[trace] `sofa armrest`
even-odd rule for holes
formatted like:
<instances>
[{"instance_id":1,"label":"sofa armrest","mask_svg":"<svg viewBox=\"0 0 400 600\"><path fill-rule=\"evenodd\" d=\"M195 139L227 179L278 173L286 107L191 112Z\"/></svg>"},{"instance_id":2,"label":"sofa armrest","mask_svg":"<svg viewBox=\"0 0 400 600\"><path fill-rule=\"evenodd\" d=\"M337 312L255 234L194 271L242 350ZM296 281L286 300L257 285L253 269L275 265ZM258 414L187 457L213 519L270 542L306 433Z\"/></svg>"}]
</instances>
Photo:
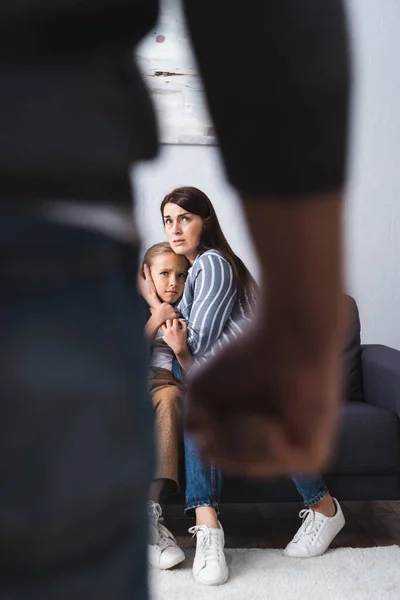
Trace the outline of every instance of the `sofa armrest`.
<instances>
[{"instance_id":1,"label":"sofa armrest","mask_svg":"<svg viewBox=\"0 0 400 600\"><path fill-rule=\"evenodd\" d=\"M383 408L395 413L400 417L400 351L381 345L365 345L362 349L361 358L364 395L366 402L377 407Z\"/></svg>"}]
</instances>

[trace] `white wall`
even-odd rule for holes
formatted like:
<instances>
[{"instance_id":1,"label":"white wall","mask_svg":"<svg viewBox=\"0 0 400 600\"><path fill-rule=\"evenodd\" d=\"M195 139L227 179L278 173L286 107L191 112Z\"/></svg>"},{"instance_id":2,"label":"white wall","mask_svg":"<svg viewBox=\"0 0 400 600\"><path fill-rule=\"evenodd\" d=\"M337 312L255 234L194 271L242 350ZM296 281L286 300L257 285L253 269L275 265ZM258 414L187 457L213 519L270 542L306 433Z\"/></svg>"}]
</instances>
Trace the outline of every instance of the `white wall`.
<instances>
[{"instance_id":1,"label":"white wall","mask_svg":"<svg viewBox=\"0 0 400 600\"><path fill-rule=\"evenodd\" d=\"M211 118L206 107L202 83L191 47L190 40L182 10L180 0L159 0L160 7L158 23L142 41L136 49L135 56L149 90L159 122L159 137L162 143L180 143L206 145L214 145L216 141Z\"/></svg>"},{"instance_id":2,"label":"white wall","mask_svg":"<svg viewBox=\"0 0 400 600\"><path fill-rule=\"evenodd\" d=\"M356 84L354 102L353 140L351 155L347 218L348 266L349 289L357 299L360 308L363 340L367 342L387 344L400 349L400 72L399 68L400 46L399 24L400 20L400 4L398 0L348 0L354 41Z\"/></svg>"},{"instance_id":3,"label":"white wall","mask_svg":"<svg viewBox=\"0 0 400 600\"><path fill-rule=\"evenodd\" d=\"M353 136L351 155L346 224L348 289L355 297L360 307L363 341L367 343L384 343L400 349L400 70L398 64L400 53L400 0L348 0L352 26L357 76L354 101ZM217 211L223 230L234 249L243 259L257 277L258 272L256 260L237 197L225 181L217 149L204 146L163 146L160 157L155 163L141 166L137 169L137 214L145 247L164 239L159 206L164 195L178 185L193 185L202 189L209 195Z\"/></svg>"}]
</instances>

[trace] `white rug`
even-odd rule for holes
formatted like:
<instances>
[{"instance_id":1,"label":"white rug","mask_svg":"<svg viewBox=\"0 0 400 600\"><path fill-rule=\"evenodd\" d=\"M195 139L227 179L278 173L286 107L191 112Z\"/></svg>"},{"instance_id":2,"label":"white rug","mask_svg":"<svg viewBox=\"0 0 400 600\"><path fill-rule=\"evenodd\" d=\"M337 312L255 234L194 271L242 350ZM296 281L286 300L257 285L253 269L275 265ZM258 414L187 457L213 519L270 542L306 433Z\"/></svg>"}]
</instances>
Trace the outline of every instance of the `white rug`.
<instances>
[{"instance_id":1,"label":"white rug","mask_svg":"<svg viewBox=\"0 0 400 600\"><path fill-rule=\"evenodd\" d=\"M151 570L150 576L152 595L152 600L286 600L400 600L400 546L360 549L347 548L330 550L324 556L313 559L290 559L283 557L281 550L241 549L227 549L226 554L230 571L230 578L225 585L218 587L207 587L196 584L192 578L191 567L193 559L193 550L186 551L186 561L175 570L167 571Z\"/></svg>"}]
</instances>

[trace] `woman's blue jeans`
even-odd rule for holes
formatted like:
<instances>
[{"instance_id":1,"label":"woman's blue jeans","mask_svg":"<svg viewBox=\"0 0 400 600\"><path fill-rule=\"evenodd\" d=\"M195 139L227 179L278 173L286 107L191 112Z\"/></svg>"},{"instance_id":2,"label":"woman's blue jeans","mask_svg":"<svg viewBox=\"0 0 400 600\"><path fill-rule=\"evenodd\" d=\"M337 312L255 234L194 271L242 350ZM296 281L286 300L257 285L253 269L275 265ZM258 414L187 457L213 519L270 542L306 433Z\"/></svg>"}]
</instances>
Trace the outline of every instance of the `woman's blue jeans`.
<instances>
[{"instance_id":1,"label":"woman's blue jeans","mask_svg":"<svg viewBox=\"0 0 400 600\"><path fill-rule=\"evenodd\" d=\"M184 439L185 451L186 494L185 505L185 513L192 516L195 509L199 507L214 507L217 511L222 489L223 479L221 470L214 465L205 464L200 457L193 439L186 434ZM308 508L320 501L329 491L322 476L292 476L292 480L303 499L304 505Z\"/></svg>"}]
</instances>

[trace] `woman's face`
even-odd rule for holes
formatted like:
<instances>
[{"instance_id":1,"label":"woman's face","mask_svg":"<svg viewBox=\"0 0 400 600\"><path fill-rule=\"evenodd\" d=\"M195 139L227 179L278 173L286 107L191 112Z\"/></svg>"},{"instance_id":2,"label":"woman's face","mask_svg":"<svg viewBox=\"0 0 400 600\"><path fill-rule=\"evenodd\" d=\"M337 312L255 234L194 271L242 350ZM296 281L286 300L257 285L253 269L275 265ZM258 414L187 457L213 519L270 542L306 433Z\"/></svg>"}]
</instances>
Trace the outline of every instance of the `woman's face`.
<instances>
[{"instance_id":1,"label":"woman's face","mask_svg":"<svg viewBox=\"0 0 400 600\"><path fill-rule=\"evenodd\" d=\"M164 224L167 237L170 244L175 253L185 255L191 264L197 256L205 221L202 217L189 212L177 205L172 203L167 203L164 208L163 215Z\"/></svg>"},{"instance_id":2,"label":"woman's face","mask_svg":"<svg viewBox=\"0 0 400 600\"><path fill-rule=\"evenodd\" d=\"M168 303L173 304L179 300L183 293L188 270L188 265L186 260L183 256L179 256L171 252L155 256L150 267L150 272L158 295L161 300Z\"/></svg>"}]
</instances>

